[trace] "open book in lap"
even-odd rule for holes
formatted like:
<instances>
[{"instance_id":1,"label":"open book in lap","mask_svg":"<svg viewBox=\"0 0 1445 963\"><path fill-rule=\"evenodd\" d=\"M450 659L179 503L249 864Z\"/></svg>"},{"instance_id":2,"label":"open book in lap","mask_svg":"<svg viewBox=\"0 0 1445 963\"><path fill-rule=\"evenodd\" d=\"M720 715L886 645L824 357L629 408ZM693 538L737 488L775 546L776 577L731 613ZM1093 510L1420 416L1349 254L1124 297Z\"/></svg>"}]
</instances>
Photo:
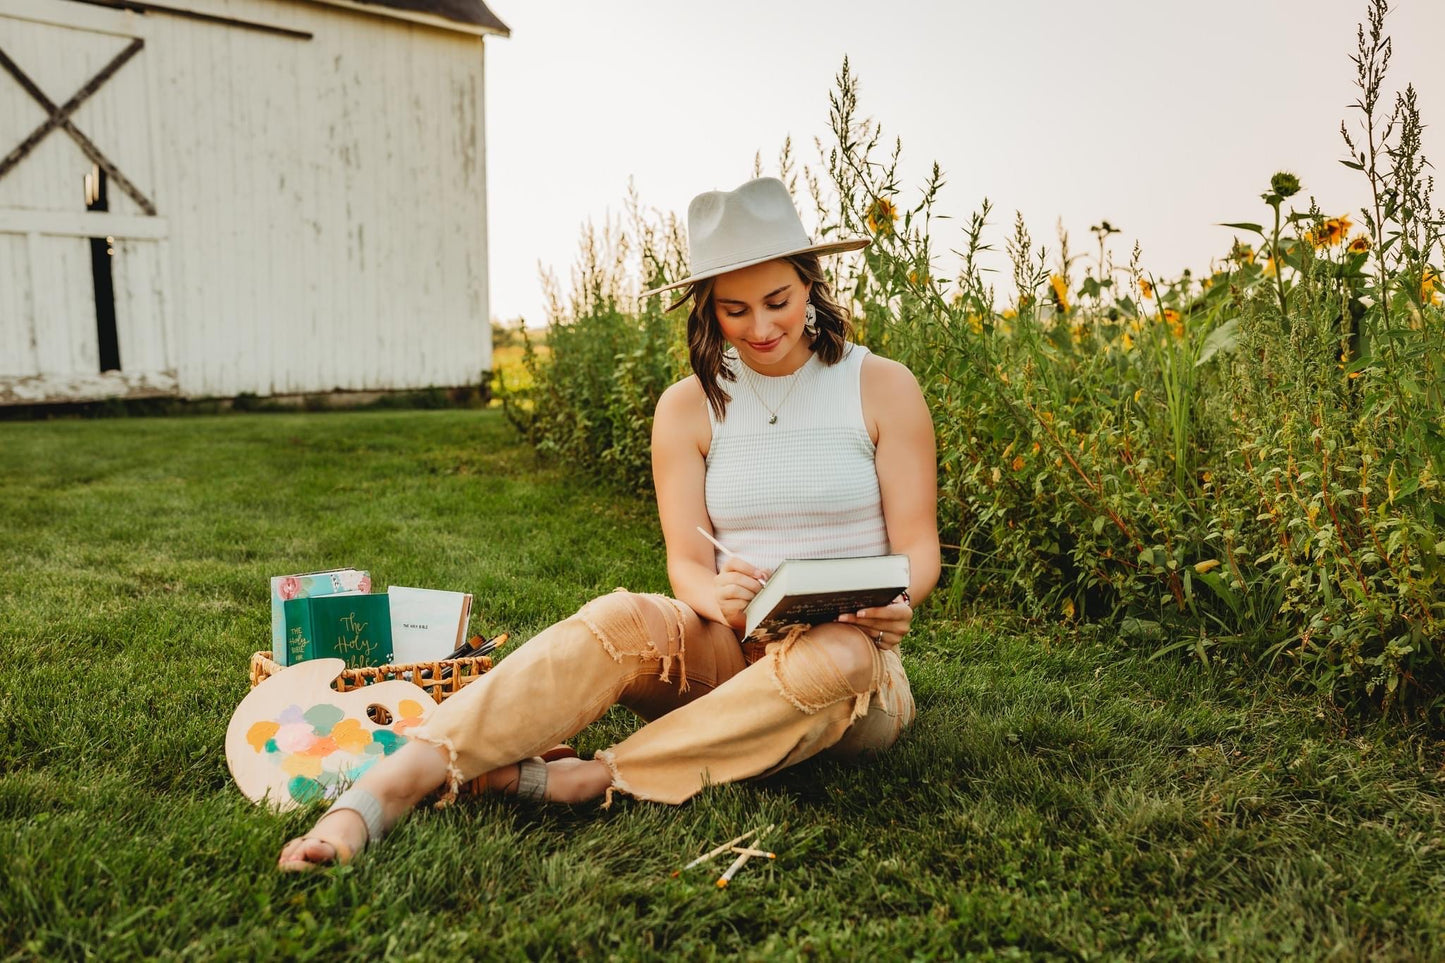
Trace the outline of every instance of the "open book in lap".
<instances>
[{"instance_id":1,"label":"open book in lap","mask_svg":"<svg viewBox=\"0 0 1445 963\"><path fill-rule=\"evenodd\" d=\"M745 637L754 640L767 640L781 636L788 626L801 623L813 625L834 621L841 614L888 604L907 588L909 581L909 560L907 555L894 554L848 558L788 559L780 564L746 609Z\"/></svg>"}]
</instances>

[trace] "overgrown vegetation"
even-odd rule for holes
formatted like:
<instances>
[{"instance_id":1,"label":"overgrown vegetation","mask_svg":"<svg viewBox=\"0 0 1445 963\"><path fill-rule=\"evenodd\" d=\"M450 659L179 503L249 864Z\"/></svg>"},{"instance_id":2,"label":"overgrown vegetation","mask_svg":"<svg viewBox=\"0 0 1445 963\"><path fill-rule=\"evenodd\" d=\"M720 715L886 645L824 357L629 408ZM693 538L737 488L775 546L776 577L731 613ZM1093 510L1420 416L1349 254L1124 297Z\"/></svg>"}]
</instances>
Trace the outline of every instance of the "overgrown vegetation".
<instances>
[{"instance_id":1,"label":"overgrown vegetation","mask_svg":"<svg viewBox=\"0 0 1445 963\"><path fill-rule=\"evenodd\" d=\"M1084 632L1118 632L1148 652L1269 666L1336 699L1443 717L1445 708L1445 405L1445 312L1441 309L1442 215L1420 142L1421 114L1413 86L1392 95L1385 82L1392 44L1383 31L1386 2L1373 0L1354 57L1359 99L1342 128L1344 159L1369 184L1368 206L1352 215L1302 204L1303 186L1288 171L1269 176L1257 219L1232 224L1237 240L1207 276L1155 277L1137 249L1120 265L1109 248L1113 225L1098 223L1089 252L1075 252L1066 234L1048 251L1017 217L1004 244L1013 270L1007 304L981 270L994 214L987 200L969 220L959 273L947 278L929 231L945 179L937 165L918 196L905 198L897 174L901 145L884 150L881 128L859 114L857 81L845 61L829 103L833 138L816 171L797 168L788 144L776 170L798 195L812 198L820 238L868 233L875 244L836 266L835 288L851 297L862 341L913 368L932 406L940 451L942 523L950 562L942 601L951 614L980 603L1017 605L1033 619L1078 622ZM686 371L680 318L665 316L662 298L636 303L635 290L682 273L684 247L676 217L642 214L634 197L627 223L587 232L570 299L553 298L550 361L531 360L534 388L505 398L506 410L539 449L641 492L649 488L646 452L652 408L662 388Z\"/></svg>"}]
</instances>

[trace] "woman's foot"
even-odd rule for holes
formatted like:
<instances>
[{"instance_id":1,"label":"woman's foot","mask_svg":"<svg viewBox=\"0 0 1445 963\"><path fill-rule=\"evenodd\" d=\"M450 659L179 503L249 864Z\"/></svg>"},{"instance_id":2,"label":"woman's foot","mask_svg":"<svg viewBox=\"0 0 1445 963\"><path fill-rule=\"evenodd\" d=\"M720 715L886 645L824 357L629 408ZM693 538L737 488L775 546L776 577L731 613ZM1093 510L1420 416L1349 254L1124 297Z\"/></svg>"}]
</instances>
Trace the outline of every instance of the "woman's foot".
<instances>
[{"instance_id":1,"label":"woman's foot","mask_svg":"<svg viewBox=\"0 0 1445 963\"><path fill-rule=\"evenodd\" d=\"M612 772L602 761L571 758L557 760L547 763L546 801L577 805L601 796L612 783Z\"/></svg>"},{"instance_id":2,"label":"woman's foot","mask_svg":"<svg viewBox=\"0 0 1445 963\"><path fill-rule=\"evenodd\" d=\"M424 742L412 741L377 763L355 785L375 799L363 809L379 805L379 811L367 818L355 809L340 808L327 811L305 836L287 842L280 855L277 867L284 871L303 871L347 862L369 844L379 840L370 838L366 819L373 818L377 829L384 832L446 779L448 754L445 749Z\"/></svg>"},{"instance_id":3,"label":"woman's foot","mask_svg":"<svg viewBox=\"0 0 1445 963\"><path fill-rule=\"evenodd\" d=\"M277 868L284 872L309 871L323 866L345 864L368 843L368 832L364 821L357 811L343 809L327 812L305 836L290 840L282 849Z\"/></svg>"},{"instance_id":4,"label":"woman's foot","mask_svg":"<svg viewBox=\"0 0 1445 963\"><path fill-rule=\"evenodd\" d=\"M577 804L599 797L611 784L611 772L605 764L597 760L588 760L572 757L552 760L546 763L545 802ZM500 767L483 776L487 791L509 794L518 792L521 763Z\"/></svg>"}]
</instances>

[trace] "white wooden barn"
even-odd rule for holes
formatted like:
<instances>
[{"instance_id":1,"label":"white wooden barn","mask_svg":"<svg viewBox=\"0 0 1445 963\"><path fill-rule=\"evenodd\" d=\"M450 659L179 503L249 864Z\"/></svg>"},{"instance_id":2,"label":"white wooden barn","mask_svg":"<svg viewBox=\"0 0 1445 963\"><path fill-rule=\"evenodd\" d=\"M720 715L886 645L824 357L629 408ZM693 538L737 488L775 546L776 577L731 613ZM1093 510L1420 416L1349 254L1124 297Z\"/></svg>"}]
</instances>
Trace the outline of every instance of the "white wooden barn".
<instances>
[{"instance_id":1,"label":"white wooden barn","mask_svg":"<svg viewBox=\"0 0 1445 963\"><path fill-rule=\"evenodd\" d=\"M0 0L0 404L48 404L109 398L261 396L477 385L491 366L483 92L484 38L510 33L481 0Z\"/></svg>"}]
</instances>

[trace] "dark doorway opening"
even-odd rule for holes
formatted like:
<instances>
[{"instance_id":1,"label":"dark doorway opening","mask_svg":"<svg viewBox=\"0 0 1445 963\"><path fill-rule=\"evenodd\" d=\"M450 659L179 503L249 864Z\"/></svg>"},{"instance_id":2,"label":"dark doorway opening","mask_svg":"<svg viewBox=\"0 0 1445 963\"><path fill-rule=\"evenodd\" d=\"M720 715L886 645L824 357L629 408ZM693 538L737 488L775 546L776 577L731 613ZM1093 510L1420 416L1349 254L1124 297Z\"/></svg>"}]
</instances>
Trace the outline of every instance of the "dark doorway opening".
<instances>
[{"instance_id":1,"label":"dark doorway opening","mask_svg":"<svg viewBox=\"0 0 1445 963\"><path fill-rule=\"evenodd\" d=\"M89 238L96 312L100 372L119 371L121 366L116 318L112 269L113 239L108 237ZM85 187L87 211L108 212L107 173L97 164L85 178Z\"/></svg>"}]
</instances>

